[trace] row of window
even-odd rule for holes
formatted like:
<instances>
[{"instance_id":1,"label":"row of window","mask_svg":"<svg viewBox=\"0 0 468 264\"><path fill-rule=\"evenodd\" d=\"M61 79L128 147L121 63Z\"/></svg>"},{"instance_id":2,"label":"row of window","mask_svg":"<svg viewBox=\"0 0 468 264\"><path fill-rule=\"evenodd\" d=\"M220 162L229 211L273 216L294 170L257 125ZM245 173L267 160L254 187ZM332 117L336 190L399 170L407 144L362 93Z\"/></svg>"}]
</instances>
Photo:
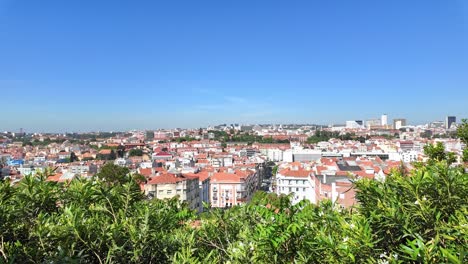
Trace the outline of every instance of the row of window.
<instances>
[{"instance_id":1,"label":"row of window","mask_svg":"<svg viewBox=\"0 0 468 264\"><path fill-rule=\"evenodd\" d=\"M279 184L283 184L294 185L292 184L298 185L300 184L305 185L307 181L305 180L279 180Z\"/></svg>"},{"instance_id":2,"label":"row of window","mask_svg":"<svg viewBox=\"0 0 468 264\"><path fill-rule=\"evenodd\" d=\"M297 188L288 187L290 188L286 187L287 188L289 189L289 192L293 192L295 188L295 191L297 192L301 191L299 190L302 189L303 193L304 191L305 193L307 188L301 188L297 187ZM285 187L280 187L282 188L282 191L286 190L285 189Z\"/></svg>"},{"instance_id":3,"label":"row of window","mask_svg":"<svg viewBox=\"0 0 468 264\"><path fill-rule=\"evenodd\" d=\"M173 193L172 190L159 190L159 194L164 194L166 192L167 194L171 194ZM186 189L182 189L184 190L177 189L176 192L176 194L180 194L182 190L182 192L185 193L188 191Z\"/></svg>"}]
</instances>

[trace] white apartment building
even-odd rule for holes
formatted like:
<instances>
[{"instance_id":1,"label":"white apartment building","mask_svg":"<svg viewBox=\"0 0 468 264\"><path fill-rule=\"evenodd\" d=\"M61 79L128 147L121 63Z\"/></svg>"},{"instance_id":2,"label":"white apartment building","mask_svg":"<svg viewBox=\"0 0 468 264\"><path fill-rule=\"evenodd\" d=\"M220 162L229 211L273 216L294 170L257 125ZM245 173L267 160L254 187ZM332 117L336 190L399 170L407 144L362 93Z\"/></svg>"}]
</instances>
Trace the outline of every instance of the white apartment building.
<instances>
[{"instance_id":1,"label":"white apartment building","mask_svg":"<svg viewBox=\"0 0 468 264\"><path fill-rule=\"evenodd\" d=\"M316 203L315 192L313 182L311 179L312 171L302 169L297 166L294 166L291 168L279 170L276 176L276 193L279 195L283 194L288 195L294 192L293 204L295 204L302 200L306 199L311 201L312 203Z\"/></svg>"}]
</instances>

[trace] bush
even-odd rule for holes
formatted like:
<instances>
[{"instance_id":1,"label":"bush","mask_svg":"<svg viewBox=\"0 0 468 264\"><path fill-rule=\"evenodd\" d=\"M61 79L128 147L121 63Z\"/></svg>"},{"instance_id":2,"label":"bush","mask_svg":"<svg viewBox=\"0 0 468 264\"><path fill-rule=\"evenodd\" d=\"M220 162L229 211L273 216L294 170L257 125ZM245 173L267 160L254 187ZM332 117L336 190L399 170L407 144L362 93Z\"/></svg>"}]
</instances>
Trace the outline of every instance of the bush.
<instances>
[{"instance_id":1,"label":"bush","mask_svg":"<svg viewBox=\"0 0 468 264\"><path fill-rule=\"evenodd\" d=\"M362 179L355 182L359 206L349 209L338 209L332 202L326 201L316 205L303 201L293 205L289 196L280 196L258 192L248 204L227 209L213 209L198 216L175 198L170 200L148 200L141 194L136 178L122 171L115 181L106 176L92 181L77 179L65 184L45 181L45 177L26 177L15 187L7 181L0 182L0 262L11 263L199 263L468 263L468 211L466 198L468 194L468 176L462 168L450 167L445 160L422 166L407 175L402 171L395 171L383 182ZM111 164L107 171L114 168Z\"/></svg>"}]
</instances>

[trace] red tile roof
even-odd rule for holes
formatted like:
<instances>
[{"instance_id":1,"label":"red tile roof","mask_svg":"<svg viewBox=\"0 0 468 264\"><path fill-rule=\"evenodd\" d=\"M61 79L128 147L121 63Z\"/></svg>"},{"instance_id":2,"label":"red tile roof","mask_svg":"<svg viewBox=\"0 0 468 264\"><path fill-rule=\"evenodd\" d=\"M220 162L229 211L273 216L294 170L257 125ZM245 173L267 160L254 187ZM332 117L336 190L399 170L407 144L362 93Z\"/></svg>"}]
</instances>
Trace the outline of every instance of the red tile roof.
<instances>
[{"instance_id":1,"label":"red tile roof","mask_svg":"<svg viewBox=\"0 0 468 264\"><path fill-rule=\"evenodd\" d=\"M203 182L204 181L208 178L210 177L209 174L209 172L207 171L202 171L197 174L199 176L199 180Z\"/></svg>"},{"instance_id":2,"label":"red tile roof","mask_svg":"<svg viewBox=\"0 0 468 264\"><path fill-rule=\"evenodd\" d=\"M150 176L152 173L152 169L150 168L143 168L145 169L140 169L139 172L141 175L146 176Z\"/></svg>"},{"instance_id":3,"label":"red tile roof","mask_svg":"<svg viewBox=\"0 0 468 264\"><path fill-rule=\"evenodd\" d=\"M99 151L99 154L106 155L107 155L111 154L111 150L109 149L103 149Z\"/></svg>"},{"instance_id":4,"label":"red tile roof","mask_svg":"<svg viewBox=\"0 0 468 264\"><path fill-rule=\"evenodd\" d=\"M241 181L241 177L240 176L233 173L227 173L221 172L219 173L214 173L212 177L211 178L211 182L239 182Z\"/></svg>"},{"instance_id":5,"label":"red tile roof","mask_svg":"<svg viewBox=\"0 0 468 264\"><path fill-rule=\"evenodd\" d=\"M167 174L163 174L156 176L153 177L146 183L150 185L163 184L172 184L183 181L194 179L181 175L182 176L177 176L173 174L165 173Z\"/></svg>"},{"instance_id":6,"label":"red tile roof","mask_svg":"<svg viewBox=\"0 0 468 264\"><path fill-rule=\"evenodd\" d=\"M281 175L289 177L302 177L300 178L310 177L308 176L312 173L311 171L303 170L304 169L297 170L283 169L285 170L281 170L280 173Z\"/></svg>"}]
</instances>

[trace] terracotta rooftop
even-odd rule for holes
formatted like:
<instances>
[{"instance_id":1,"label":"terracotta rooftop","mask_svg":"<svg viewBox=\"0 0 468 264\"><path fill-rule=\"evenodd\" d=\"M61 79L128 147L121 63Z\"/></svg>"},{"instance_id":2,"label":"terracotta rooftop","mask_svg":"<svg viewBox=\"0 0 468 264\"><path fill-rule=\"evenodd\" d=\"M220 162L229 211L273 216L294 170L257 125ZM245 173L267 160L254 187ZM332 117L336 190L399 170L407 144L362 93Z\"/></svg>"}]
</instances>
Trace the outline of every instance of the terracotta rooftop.
<instances>
[{"instance_id":1,"label":"terracotta rooftop","mask_svg":"<svg viewBox=\"0 0 468 264\"><path fill-rule=\"evenodd\" d=\"M280 174L287 177L298 177L305 178L309 176L312 171L302 170L304 169L295 170L285 169L280 171Z\"/></svg>"},{"instance_id":2,"label":"terracotta rooftop","mask_svg":"<svg viewBox=\"0 0 468 264\"><path fill-rule=\"evenodd\" d=\"M152 177L147 183L148 184L173 184L182 181L194 179L191 177L187 177L183 175L178 176L174 174L165 173L167 174L163 174L156 176Z\"/></svg>"},{"instance_id":3,"label":"terracotta rooftop","mask_svg":"<svg viewBox=\"0 0 468 264\"><path fill-rule=\"evenodd\" d=\"M211 178L211 182L241 182L241 178L240 176L233 173L230 173L221 172L217 173L214 173L212 177Z\"/></svg>"}]
</instances>

